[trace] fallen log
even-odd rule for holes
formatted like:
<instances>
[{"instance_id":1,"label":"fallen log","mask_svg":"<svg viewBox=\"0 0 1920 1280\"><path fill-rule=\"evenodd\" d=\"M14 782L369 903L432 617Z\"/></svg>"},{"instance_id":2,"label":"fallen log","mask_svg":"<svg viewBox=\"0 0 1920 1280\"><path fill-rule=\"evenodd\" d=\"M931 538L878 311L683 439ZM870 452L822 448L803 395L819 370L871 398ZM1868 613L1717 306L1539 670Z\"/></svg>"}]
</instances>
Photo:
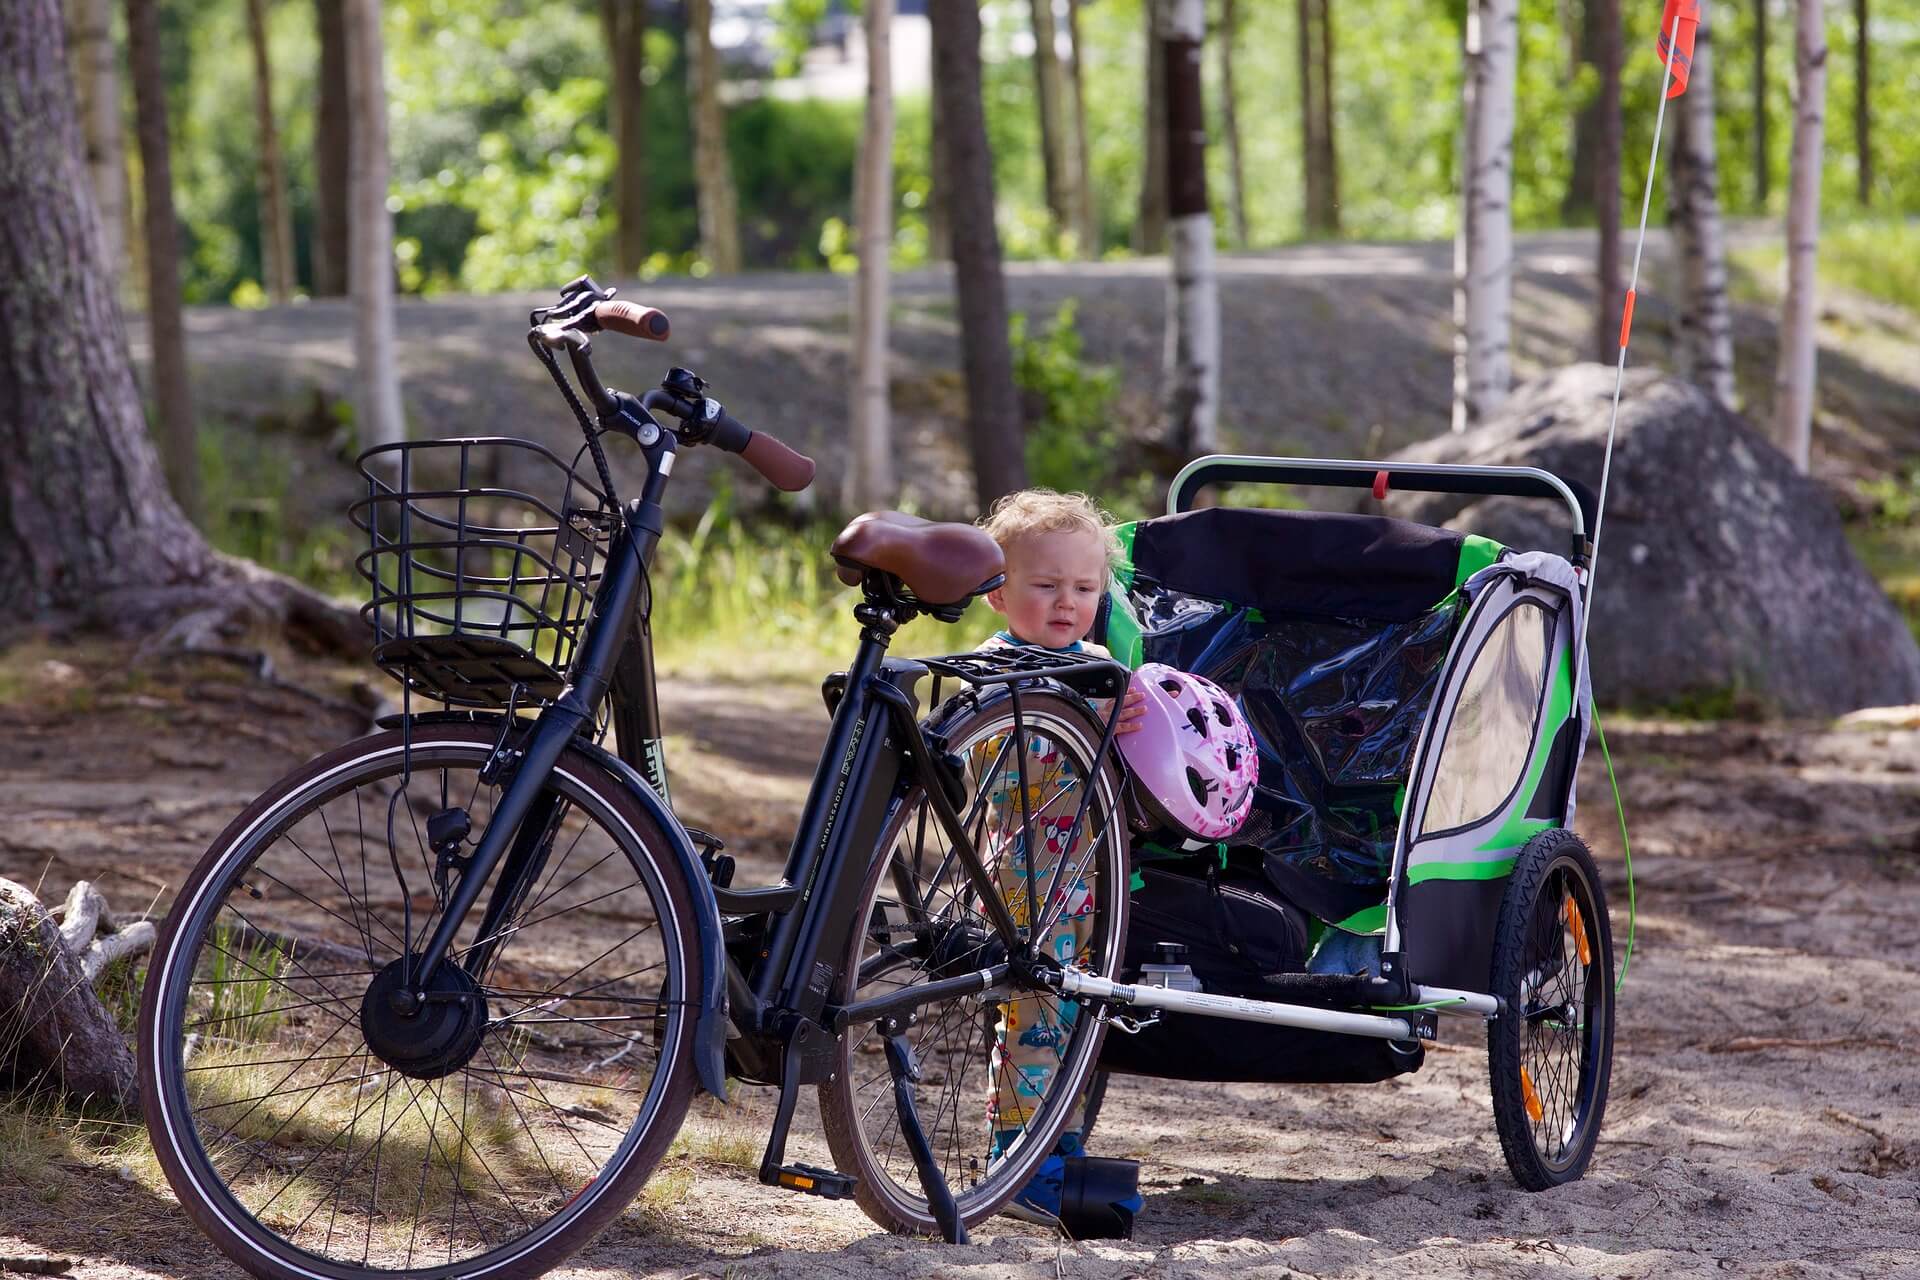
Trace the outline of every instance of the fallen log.
<instances>
[{"instance_id":1,"label":"fallen log","mask_svg":"<svg viewBox=\"0 0 1920 1280\"><path fill-rule=\"evenodd\" d=\"M94 991L94 984L111 961L152 947L155 930L149 921L117 921L94 886L84 881L74 886L59 923L30 889L0 877L0 1071L21 1089L53 1088L74 1101L131 1113L138 1105L135 1059L125 1036ZM94 936L103 925L109 931L103 938Z\"/></svg>"}]
</instances>

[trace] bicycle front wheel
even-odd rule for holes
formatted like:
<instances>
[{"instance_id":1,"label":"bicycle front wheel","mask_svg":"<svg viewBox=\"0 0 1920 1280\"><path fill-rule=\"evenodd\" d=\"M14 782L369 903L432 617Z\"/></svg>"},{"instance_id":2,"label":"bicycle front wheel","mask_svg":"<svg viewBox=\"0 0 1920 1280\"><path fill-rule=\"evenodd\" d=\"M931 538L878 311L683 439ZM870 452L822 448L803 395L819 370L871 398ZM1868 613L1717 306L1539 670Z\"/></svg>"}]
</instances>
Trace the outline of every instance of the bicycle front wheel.
<instances>
[{"instance_id":1,"label":"bicycle front wheel","mask_svg":"<svg viewBox=\"0 0 1920 1280\"><path fill-rule=\"evenodd\" d=\"M1048 955L1098 976L1113 977L1123 958L1128 898L1127 841L1117 770L1110 761L1094 769L1103 730L1080 702L1051 692L1022 692L1018 731L1010 696L957 701L932 729L964 764L963 824L1016 924L1038 936ZM921 1006L905 1034L921 1070L913 1089L917 1114L963 1221L971 1226L1001 1209L1052 1152L1061 1133L1073 1126L1106 1029L1104 1015L1053 993L1009 987ZM847 1003L987 968L1007 952L945 833L917 788L896 809L863 887L860 919L841 967L834 1002ZM855 1174L857 1202L884 1228L909 1235L939 1232L901 1127L881 1030L872 1024L850 1027L840 1041L838 1071L819 1091L825 1132L839 1168Z\"/></svg>"},{"instance_id":2,"label":"bicycle front wheel","mask_svg":"<svg viewBox=\"0 0 1920 1280\"><path fill-rule=\"evenodd\" d=\"M578 749L563 754L514 847L538 872L479 937L493 889L482 891L419 1008L402 1017L392 998L440 918L450 866L486 829L504 787L481 778L496 734L485 727L444 725L372 736L322 756L269 789L218 838L182 888L151 962L139 1028L143 1108L157 1156L182 1205L225 1253L254 1275L279 1280L538 1276L620 1214L679 1130L695 1084L692 1047L700 964L690 897L662 832L627 791Z\"/></svg>"}]
</instances>

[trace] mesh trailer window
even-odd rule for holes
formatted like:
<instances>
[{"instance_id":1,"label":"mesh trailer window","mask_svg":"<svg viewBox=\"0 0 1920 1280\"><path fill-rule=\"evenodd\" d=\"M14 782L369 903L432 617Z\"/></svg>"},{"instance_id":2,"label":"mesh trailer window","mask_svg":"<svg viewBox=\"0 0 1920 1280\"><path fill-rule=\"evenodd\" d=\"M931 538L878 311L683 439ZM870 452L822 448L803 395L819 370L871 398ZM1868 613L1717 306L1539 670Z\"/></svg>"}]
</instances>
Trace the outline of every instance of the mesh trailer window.
<instances>
[{"instance_id":1,"label":"mesh trailer window","mask_svg":"<svg viewBox=\"0 0 1920 1280\"><path fill-rule=\"evenodd\" d=\"M1553 617L1536 603L1523 601L1510 610L1491 631L1469 670L1444 742L1422 823L1422 836L1469 827L1500 810L1519 782L1532 753L1533 738L1544 689Z\"/></svg>"}]
</instances>

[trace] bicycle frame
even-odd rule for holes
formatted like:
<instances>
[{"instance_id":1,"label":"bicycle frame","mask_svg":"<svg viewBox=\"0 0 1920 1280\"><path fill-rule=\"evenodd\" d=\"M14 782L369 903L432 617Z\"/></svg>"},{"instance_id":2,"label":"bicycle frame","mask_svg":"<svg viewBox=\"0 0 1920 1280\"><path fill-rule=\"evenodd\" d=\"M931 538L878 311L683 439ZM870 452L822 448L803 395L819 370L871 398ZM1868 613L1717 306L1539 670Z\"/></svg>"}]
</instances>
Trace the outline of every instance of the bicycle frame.
<instances>
[{"instance_id":1,"label":"bicycle frame","mask_svg":"<svg viewBox=\"0 0 1920 1280\"><path fill-rule=\"evenodd\" d=\"M723 1100L728 1021L737 1032L736 1053L760 1076L779 1083L782 1094L760 1174L766 1183L798 1185L781 1163L798 1086L828 1079L840 1035L857 1023L902 1027L919 1006L1004 986L1058 986L1058 970L1037 953L1044 928L1022 929L1013 919L941 773L944 745L927 741L913 687L927 675L956 675L975 685L1012 684L1016 725L1020 722L1018 684L1035 673L962 671L952 660L911 661L887 657L891 635L922 608L876 572L865 583L859 647L848 672L831 680L840 690L821 757L779 882L745 890L714 884L702 864L687 858L708 981L696 1043L701 1083ZM565 688L522 733L505 733L493 763L508 776L500 799L415 966L412 991L422 990L491 884L478 937L494 934L542 871L552 837L554 805L545 783L567 745L592 734L605 703L618 735L618 772L685 850L693 840L664 801L667 785L650 625L642 606L647 570L665 526L660 501L673 467L677 438L663 429L646 445L647 478L640 498L626 504ZM852 1004L829 1004L855 931L861 889L890 817L915 786L922 789L995 934L979 969ZM1094 772L1112 748L1125 672L1104 659L1051 662L1044 677L1086 695L1113 699ZM757 959L743 968L723 943L722 915L760 930ZM1050 901L1065 866L1061 863L1039 901ZM1073 824L1085 821L1094 788L1088 788ZM485 963L485 943L462 959ZM942 1182L929 1199L951 1201Z\"/></svg>"}]
</instances>

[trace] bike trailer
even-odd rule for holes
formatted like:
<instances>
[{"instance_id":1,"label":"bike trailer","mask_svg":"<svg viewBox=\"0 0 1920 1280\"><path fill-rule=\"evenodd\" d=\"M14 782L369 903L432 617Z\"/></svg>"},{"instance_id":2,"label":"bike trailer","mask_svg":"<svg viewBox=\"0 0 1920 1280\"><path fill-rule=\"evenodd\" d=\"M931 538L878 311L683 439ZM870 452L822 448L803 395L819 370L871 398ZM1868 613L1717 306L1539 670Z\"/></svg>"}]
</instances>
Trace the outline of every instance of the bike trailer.
<instances>
[{"instance_id":1,"label":"bike trailer","mask_svg":"<svg viewBox=\"0 0 1920 1280\"><path fill-rule=\"evenodd\" d=\"M1577 659L1582 594L1571 562L1547 551L1519 552L1478 536L1375 515L1235 507L1188 508L1204 484L1222 480L1381 485L1383 475L1414 488L1501 482L1566 500L1583 529L1579 499L1544 472L1517 479L1486 468L1423 476L1377 464L1216 457L1196 464L1176 482L1171 514L1121 527L1123 553L1103 630L1106 645L1129 666L1158 661L1206 676L1235 696L1256 736L1261 766L1252 815L1228 845L1183 849L1163 835L1139 839L1128 967L1185 960L1207 992L1282 999L1283 974L1376 972L1385 953L1420 985L1486 991L1506 879L1529 839L1572 822L1575 778L1587 732L1585 673ZM1376 1081L1420 1066L1420 1046L1293 1027L1249 1025L1170 1011L1135 1035L1110 1035L1101 1065L1127 1073L1221 1080Z\"/></svg>"}]
</instances>

